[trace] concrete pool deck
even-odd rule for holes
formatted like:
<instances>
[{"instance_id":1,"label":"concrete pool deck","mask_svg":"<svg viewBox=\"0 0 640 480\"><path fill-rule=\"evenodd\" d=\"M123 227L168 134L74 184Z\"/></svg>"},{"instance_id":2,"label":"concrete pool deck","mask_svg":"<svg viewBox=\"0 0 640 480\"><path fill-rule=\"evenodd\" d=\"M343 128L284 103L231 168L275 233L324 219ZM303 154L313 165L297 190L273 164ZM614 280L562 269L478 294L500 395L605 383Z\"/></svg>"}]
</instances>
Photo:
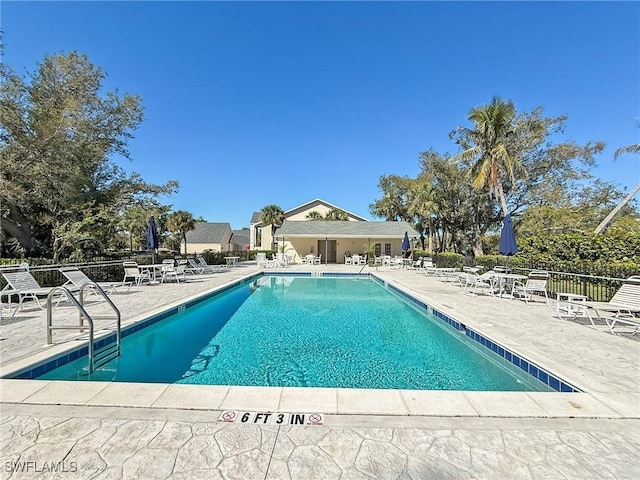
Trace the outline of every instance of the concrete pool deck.
<instances>
[{"instance_id":1,"label":"concrete pool deck","mask_svg":"<svg viewBox=\"0 0 640 480\"><path fill-rule=\"evenodd\" d=\"M640 478L640 342L556 317L555 306L482 296L462 295L461 288L409 270L365 269L530 360L581 389L580 393L467 392L236 387L0 379L2 461L14 467L4 469L2 478L29 478L27 474L46 475L35 470L46 462L75 461L76 470L63 478L573 478ZM110 296L123 314L123 324L141 319L161 309L258 271L255 265L246 264L223 273L192 277L188 283L139 287ZM24 310L0 326L0 370L3 376L80 340L61 342L78 334L55 332L56 346L45 346L45 315L40 310ZM222 411L324 413L323 426L237 425L217 422ZM61 305L54 317L72 323L78 318L73 309ZM324 266L292 266L282 271L325 271ZM329 265L326 270L357 272L361 267Z\"/></svg>"}]
</instances>

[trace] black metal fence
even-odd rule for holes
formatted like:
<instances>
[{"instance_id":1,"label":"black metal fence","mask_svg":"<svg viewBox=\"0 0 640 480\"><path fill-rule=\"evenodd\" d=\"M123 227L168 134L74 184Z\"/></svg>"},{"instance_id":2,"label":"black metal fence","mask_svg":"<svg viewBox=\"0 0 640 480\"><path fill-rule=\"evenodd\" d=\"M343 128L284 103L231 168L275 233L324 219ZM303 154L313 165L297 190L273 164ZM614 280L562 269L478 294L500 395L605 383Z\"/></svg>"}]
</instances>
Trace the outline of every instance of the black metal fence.
<instances>
[{"instance_id":1,"label":"black metal fence","mask_svg":"<svg viewBox=\"0 0 640 480\"><path fill-rule=\"evenodd\" d=\"M640 275L640 268L636 266L625 266L602 263L580 262L534 262L517 258L493 257L486 257L475 260L474 265L482 265L485 271L489 270L496 266L506 266L515 273L526 275L533 270L543 270L549 272L550 277L547 288L550 294L554 295L558 293L571 293L583 295L593 301L609 301L622 284L624 280L634 275ZM437 267L456 267L460 268L465 265L465 258L460 255L433 255L432 258Z\"/></svg>"},{"instance_id":2,"label":"black metal fence","mask_svg":"<svg viewBox=\"0 0 640 480\"><path fill-rule=\"evenodd\" d=\"M627 267L587 264L569 264L562 262L538 262L534 264L520 259L512 259L508 261L480 260L475 264L482 265L486 271L498 265L506 265L515 273L526 275L532 270L544 270L550 273L548 288L549 294L571 293L584 295L591 300L600 301L608 301L620 287L624 280L633 275L640 275L640 270ZM1 270L15 269L22 263L28 263L30 272L42 287L62 285L66 280L59 271L60 266L77 266L92 280L98 282L119 282L123 277L122 259L97 259L91 262L79 263L53 264L50 260L42 259L14 260L8 261L4 259ZM461 257L441 256L434 255L432 258L438 267L462 267L463 261ZM159 263L165 258L173 258L166 255L149 255L135 256L136 263L143 264ZM204 255L208 264L224 264L227 253L210 253ZM6 281L0 275L0 288L6 287Z\"/></svg>"}]
</instances>

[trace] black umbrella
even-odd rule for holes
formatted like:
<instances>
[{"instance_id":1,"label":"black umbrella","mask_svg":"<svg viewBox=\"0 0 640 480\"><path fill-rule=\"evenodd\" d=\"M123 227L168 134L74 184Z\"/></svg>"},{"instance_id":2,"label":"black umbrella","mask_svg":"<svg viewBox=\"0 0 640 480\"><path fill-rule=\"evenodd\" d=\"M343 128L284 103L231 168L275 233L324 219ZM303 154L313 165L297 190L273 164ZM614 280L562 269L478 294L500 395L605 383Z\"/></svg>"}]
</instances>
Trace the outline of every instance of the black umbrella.
<instances>
[{"instance_id":1,"label":"black umbrella","mask_svg":"<svg viewBox=\"0 0 640 480\"><path fill-rule=\"evenodd\" d=\"M505 256L509 257L517 253L518 249L516 242L515 237L513 226L511 218L508 213L504 218L503 225L500 238L499 247L499 252Z\"/></svg>"},{"instance_id":2,"label":"black umbrella","mask_svg":"<svg viewBox=\"0 0 640 480\"><path fill-rule=\"evenodd\" d=\"M152 263L155 264L155 253L159 246L158 236L157 229L155 221L154 216L149 217L149 225L147 237L147 249L152 249Z\"/></svg>"}]
</instances>

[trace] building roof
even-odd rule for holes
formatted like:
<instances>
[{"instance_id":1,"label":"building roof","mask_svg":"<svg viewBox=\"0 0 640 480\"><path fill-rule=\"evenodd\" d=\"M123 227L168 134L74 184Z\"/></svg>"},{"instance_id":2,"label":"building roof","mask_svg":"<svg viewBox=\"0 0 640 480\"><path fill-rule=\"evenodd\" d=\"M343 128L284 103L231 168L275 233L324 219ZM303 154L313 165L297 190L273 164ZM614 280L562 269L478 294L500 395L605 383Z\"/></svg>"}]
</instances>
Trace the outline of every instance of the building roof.
<instances>
[{"instance_id":1,"label":"building roof","mask_svg":"<svg viewBox=\"0 0 640 480\"><path fill-rule=\"evenodd\" d=\"M409 223L402 221L397 222L375 221L356 222L350 221L289 221L285 220L282 227L278 228L275 234L276 237L334 237L343 238L347 237L362 238L403 238L405 231L411 237L420 236Z\"/></svg>"},{"instance_id":2,"label":"building roof","mask_svg":"<svg viewBox=\"0 0 640 480\"><path fill-rule=\"evenodd\" d=\"M318 198L288 210L284 211L285 218L315 207L319 205L323 205L330 209L341 210L345 212L351 217L360 221L368 221L367 219L356 214L350 212L342 208ZM250 223L252 225L260 223L262 215L260 210L256 212L253 212Z\"/></svg>"},{"instance_id":3,"label":"building roof","mask_svg":"<svg viewBox=\"0 0 640 480\"><path fill-rule=\"evenodd\" d=\"M360 221L368 221L368 220L360 216L350 212L342 208L325 201L319 198L315 199L298 206L284 212L286 217L290 216L317 206L319 205L323 205L330 209L341 210L345 212L350 216Z\"/></svg>"},{"instance_id":4,"label":"building roof","mask_svg":"<svg viewBox=\"0 0 640 480\"><path fill-rule=\"evenodd\" d=\"M231 242L240 245L250 245L250 232L248 228L244 228L246 229L234 230L232 232L232 238Z\"/></svg>"},{"instance_id":5,"label":"building roof","mask_svg":"<svg viewBox=\"0 0 640 480\"><path fill-rule=\"evenodd\" d=\"M253 212L250 222L251 225L255 224L260 223L262 214L261 211L256 211L258 212Z\"/></svg>"},{"instance_id":6,"label":"building roof","mask_svg":"<svg viewBox=\"0 0 640 480\"><path fill-rule=\"evenodd\" d=\"M194 229L187 232L186 237L187 243L191 244L204 243L202 244L218 243L223 243L225 233L230 231L231 227L229 223L219 222L195 222L195 226Z\"/></svg>"}]
</instances>

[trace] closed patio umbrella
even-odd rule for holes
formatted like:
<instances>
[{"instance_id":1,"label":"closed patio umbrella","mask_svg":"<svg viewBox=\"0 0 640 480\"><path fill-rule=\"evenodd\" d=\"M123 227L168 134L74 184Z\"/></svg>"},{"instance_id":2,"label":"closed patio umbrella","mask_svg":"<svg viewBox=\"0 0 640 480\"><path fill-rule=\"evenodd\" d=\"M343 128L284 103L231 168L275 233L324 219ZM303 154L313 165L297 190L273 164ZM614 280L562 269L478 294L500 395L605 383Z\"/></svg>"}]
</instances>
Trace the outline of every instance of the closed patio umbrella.
<instances>
[{"instance_id":1,"label":"closed patio umbrella","mask_svg":"<svg viewBox=\"0 0 640 480\"><path fill-rule=\"evenodd\" d=\"M500 238L499 247L499 252L505 256L509 257L517 253L518 249L516 242L515 237L513 226L511 218L508 213L504 218L503 225Z\"/></svg>"},{"instance_id":2,"label":"closed patio umbrella","mask_svg":"<svg viewBox=\"0 0 640 480\"><path fill-rule=\"evenodd\" d=\"M159 246L158 236L157 229L155 221L154 216L149 217L149 225L147 237L147 249L152 249L152 263L156 264L155 263L155 253Z\"/></svg>"},{"instance_id":3,"label":"closed patio umbrella","mask_svg":"<svg viewBox=\"0 0 640 480\"><path fill-rule=\"evenodd\" d=\"M405 231L405 232L402 244L402 250L403 252L407 252L410 248L410 240L409 242L408 232Z\"/></svg>"}]
</instances>

